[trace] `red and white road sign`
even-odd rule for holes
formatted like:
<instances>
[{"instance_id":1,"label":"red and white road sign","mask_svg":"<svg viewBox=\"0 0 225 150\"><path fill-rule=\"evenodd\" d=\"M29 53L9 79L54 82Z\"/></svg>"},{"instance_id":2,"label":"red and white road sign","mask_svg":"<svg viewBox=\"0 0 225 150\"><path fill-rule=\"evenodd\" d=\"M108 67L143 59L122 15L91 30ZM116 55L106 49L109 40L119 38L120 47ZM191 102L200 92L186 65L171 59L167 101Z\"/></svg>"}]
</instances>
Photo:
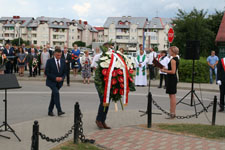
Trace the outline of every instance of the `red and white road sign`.
<instances>
[{"instance_id":1,"label":"red and white road sign","mask_svg":"<svg viewBox=\"0 0 225 150\"><path fill-rule=\"evenodd\" d=\"M171 27L168 32L168 40L171 44L173 42L174 36L174 31Z\"/></svg>"}]
</instances>

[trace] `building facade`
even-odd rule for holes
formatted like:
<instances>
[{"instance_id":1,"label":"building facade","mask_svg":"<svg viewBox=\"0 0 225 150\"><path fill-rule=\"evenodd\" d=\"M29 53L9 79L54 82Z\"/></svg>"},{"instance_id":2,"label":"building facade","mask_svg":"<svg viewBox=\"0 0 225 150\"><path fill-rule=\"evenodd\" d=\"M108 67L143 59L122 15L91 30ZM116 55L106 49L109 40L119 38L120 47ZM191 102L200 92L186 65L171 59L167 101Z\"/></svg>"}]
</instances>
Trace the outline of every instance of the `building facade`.
<instances>
[{"instance_id":1,"label":"building facade","mask_svg":"<svg viewBox=\"0 0 225 150\"><path fill-rule=\"evenodd\" d=\"M75 41L80 41L85 42L88 47L93 41L97 40L98 32L97 30L87 23L87 21L77 20L72 20L65 18L58 18L46 17L42 16L35 19L31 17L26 17L14 16L12 17L4 17L0 18L0 43L4 44L13 40L17 38L21 38L26 41L28 41L32 44L42 46L44 46L49 43L51 47L58 46L62 48L66 45L70 48L72 48Z\"/></svg>"},{"instance_id":2,"label":"building facade","mask_svg":"<svg viewBox=\"0 0 225 150\"><path fill-rule=\"evenodd\" d=\"M149 21L148 18L144 17L138 17L125 16L121 17L108 17L104 25L104 42L112 41L119 48L121 47L128 51L133 52L135 52L138 48L138 44L143 44L145 48L154 48L160 50L167 50L168 46L168 42L167 35L169 28L172 27L171 22L172 24L172 20L168 18L162 18L156 17Z\"/></svg>"}]
</instances>

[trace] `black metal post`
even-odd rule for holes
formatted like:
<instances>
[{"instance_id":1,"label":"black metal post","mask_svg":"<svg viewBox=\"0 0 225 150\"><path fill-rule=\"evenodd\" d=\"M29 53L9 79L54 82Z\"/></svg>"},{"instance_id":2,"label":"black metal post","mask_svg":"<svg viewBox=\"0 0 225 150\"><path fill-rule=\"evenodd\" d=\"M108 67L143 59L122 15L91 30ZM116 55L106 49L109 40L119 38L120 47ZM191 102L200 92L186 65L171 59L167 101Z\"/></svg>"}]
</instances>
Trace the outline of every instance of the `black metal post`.
<instances>
[{"instance_id":1,"label":"black metal post","mask_svg":"<svg viewBox=\"0 0 225 150\"><path fill-rule=\"evenodd\" d=\"M212 125L215 125L216 117L217 101L217 96L214 96L213 110L212 114L213 112L212 117Z\"/></svg>"},{"instance_id":2,"label":"black metal post","mask_svg":"<svg viewBox=\"0 0 225 150\"><path fill-rule=\"evenodd\" d=\"M79 134L78 130L79 118L78 119L79 115L79 104L77 101L76 104L74 106L74 143L77 144L78 142L78 134L79 136L78 132Z\"/></svg>"},{"instance_id":3,"label":"black metal post","mask_svg":"<svg viewBox=\"0 0 225 150\"><path fill-rule=\"evenodd\" d=\"M3 100L5 103L5 123L4 121L5 125L5 131L7 131L7 89L5 89L5 100Z\"/></svg>"},{"instance_id":4,"label":"black metal post","mask_svg":"<svg viewBox=\"0 0 225 150\"><path fill-rule=\"evenodd\" d=\"M38 150L39 148L39 134L38 136L39 130L39 126L38 121L34 121L33 130L32 141L31 150Z\"/></svg>"},{"instance_id":5,"label":"black metal post","mask_svg":"<svg viewBox=\"0 0 225 150\"><path fill-rule=\"evenodd\" d=\"M151 128L152 124L152 96L151 92L149 92L148 97L148 104L147 108L148 118L147 122L148 120L148 125L147 123L148 128Z\"/></svg>"}]
</instances>

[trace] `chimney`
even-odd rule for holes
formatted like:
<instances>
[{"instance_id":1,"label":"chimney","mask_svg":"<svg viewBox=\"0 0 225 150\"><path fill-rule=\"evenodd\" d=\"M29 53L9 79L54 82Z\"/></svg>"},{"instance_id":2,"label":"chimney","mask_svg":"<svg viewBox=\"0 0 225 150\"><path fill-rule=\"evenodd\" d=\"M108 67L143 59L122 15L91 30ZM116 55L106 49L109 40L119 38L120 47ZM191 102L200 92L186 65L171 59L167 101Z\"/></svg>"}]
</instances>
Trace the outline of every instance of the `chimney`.
<instances>
[{"instance_id":1,"label":"chimney","mask_svg":"<svg viewBox=\"0 0 225 150\"><path fill-rule=\"evenodd\" d=\"M13 16L13 19L17 19L17 16Z\"/></svg>"},{"instance_id":2,"label":"chimney","mask_svg":"<svg viewBox=\"0 0 225 150\"><path fill-rule=\"evenodd\" d=\"M82 20L79 20L79 24L82 24Z\"/></svg>"},{"instance_id":3,"label":"chimney","mask_svg":"<svg viewBox=\"0 0 225 150\"><path fill-rule=\"evenodd\" d=\"M84 24L87 25L89 23L86 21L84 21Z\"/></svg>"}]
</instances>

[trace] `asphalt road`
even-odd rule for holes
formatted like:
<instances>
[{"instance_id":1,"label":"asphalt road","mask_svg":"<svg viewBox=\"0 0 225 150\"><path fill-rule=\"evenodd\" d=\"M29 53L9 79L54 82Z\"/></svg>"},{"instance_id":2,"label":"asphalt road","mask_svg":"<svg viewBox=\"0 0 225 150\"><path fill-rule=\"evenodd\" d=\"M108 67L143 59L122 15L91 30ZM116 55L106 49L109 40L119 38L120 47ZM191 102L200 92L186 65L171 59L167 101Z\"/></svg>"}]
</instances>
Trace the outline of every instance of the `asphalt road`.
<instances>
[{"instance_id":1,"label":"asphalt road","mask_svg":"<svg viewBox=\"0 0 225 150\"><path fill-rule=\"evenodd\" d=\"M8 122L11 124L20 123L26 121L42 118L47 116L49 102L50 100L51 92L49 88L45 86L45 82L41 81L20 81L21 89L12 90L8 90ZM97 93L95 87L93 83L89 84L76 83L72 83L70 87L65 86L60 90L61 102L62 109L68 114L73 113L74 105L77 100L80 104L81 112L97 112L99 101ZM128 110L146 110L147 104L147 99L148 87L137 87L135 92L131 92L129 95L129 102L127 107L125 107L125 111ZM169 110L169 98L164 89L159 89L155 87L151 87L151 91L153 95L153 99L164 109ZM205 106L209 104L213 99L214 95L219 96L219 93L211 92L200 92L196 92L196 93L202 101ZM188 90L178 90L177 97L177 102L190 91ZM4 121L4 105L3 101L0 101L0 122ZM187 106L183 104L179 104L177 107L177 110L193 110L194 114L194 107ZM4 91L0 91L0 100L4 100ZM190 103L190 95L183 101L189 103ZM198 111L202 109L202 105L197 105L197 109ZM114 111L114 104L111 104L110 111ZM120 104L118 102L119 109L121 109ZM157 109L154 106L153 109ZM55 110L56 114L56 108Z\"/></svg>"}]
</instances>

